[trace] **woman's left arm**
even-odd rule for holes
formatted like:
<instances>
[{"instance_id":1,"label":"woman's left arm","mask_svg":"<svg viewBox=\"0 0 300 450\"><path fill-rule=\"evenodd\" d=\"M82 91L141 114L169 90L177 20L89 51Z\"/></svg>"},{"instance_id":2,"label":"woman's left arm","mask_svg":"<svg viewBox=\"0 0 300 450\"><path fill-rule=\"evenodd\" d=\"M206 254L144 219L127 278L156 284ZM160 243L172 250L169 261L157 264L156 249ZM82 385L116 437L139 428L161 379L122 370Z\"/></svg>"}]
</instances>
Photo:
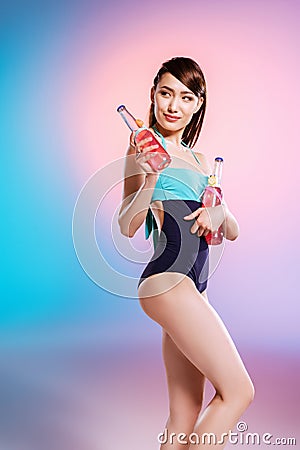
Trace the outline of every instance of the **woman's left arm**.
<instances>
[{"instance_id":1,"label":"woman's left arm","mask_svg":"<svg viewBox=\"0 0 300 450\"><path fill-rule=\"evenodd\" d=\"M198 236L205 236L210 233L214 231L218 230L221 225L223 226L224 237L229 240L234 241L238 236L239 232L239 228L238 223L234 216L230 211L226 203L223 200L223 203L219 205L212 207L201 207L196 210L192 213L184 217L184 220L190 220L195 219L195 220L191 228L191 233L197 233Z\"/></svg>"},{"instance_id":2,"label":"woman's left arm","mask_svg":"<svg viewBox=\"0 0 300 450\"><path fill-rule=\"evenodd\" d=\"M195 222L191 229L192 234L193 233L197 232L198 236L204 235L205 237L211 230L212 227L215 231L222 223L223 227L224 237L232 241L238 238L239 232L239 226L236 219L229 209L225 201L223 200L221 205L206 208L206 214L204 212L205 208L201 208L184 218L188 220L196 218ZM206 173L212 173L212 169L207 157L203 153L195 152L202 165L203 169Z\"/></svg>"},{"instance_id":3,"label":"woman's left arm","mask_svg":"<svg viewBox=\"0 0 300 450\"><path fill-rule=\"evenodd\" d=\"M225 218L223 223L224 237L229 240L233 241L233 240L237 239L237 238L239 234L239 227L238 223L236 219L229 209L226 203L224 202L223 201L223 205L225 212Z\"/></svg>"}]
</instances>

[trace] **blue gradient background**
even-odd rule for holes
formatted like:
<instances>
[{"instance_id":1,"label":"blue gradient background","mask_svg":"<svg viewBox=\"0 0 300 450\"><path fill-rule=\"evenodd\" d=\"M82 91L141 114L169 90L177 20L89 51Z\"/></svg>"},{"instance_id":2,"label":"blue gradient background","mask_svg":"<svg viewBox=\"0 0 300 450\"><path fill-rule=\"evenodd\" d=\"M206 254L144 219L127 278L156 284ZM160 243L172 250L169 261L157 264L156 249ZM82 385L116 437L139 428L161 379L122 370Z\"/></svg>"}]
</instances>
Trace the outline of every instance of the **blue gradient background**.
<instances>
[{"instance_id":1,"label":"blue gradient background","mask_svg":"<svg viewBox=\"0 0 300 450\"><path fill-rule=\"evenodd\" d=\"M132 0L125 2L20 2L1 3L0 49L2 193L2 280L0 312L1 379L0 386L0 448L4 450L108 450L112 449L149 450L157 448L156 436L163 429L168 410L166 386L160 348L160 329L141 310L137 301L115 296L97 286L85 273L77 260L72 241L72 214L78 194L89 177L102 167L123 156L128 133L115 112L117 104L125 103L142 118L146 117L151 82L161 62L177 54L195 58L205 71L208 87L208 111L199 147L211 160L220 153L225 160L223 183L227 202L239 220L242 232L237 242L227 244L220 266L209 282L209 299L224 320L236 343L256 386L256 399L244 416L251 432L270 432L276 437L296 437L300 448L299 423L299 306L296 281L299 277L298 245L299 210L296 206L298 187L297 180L299 90L300 61L298 55L300 6L297 1L171 1L142 4ZM99 241L120 201L121 189L119 185L97 224ZM119 261L108 241L105 247L117 269ZM143 248L142 230L133 242ZM136 265L136 277L143 267ZM212 392L208 384L207 401Z\"/></svg>"}]
</instances>

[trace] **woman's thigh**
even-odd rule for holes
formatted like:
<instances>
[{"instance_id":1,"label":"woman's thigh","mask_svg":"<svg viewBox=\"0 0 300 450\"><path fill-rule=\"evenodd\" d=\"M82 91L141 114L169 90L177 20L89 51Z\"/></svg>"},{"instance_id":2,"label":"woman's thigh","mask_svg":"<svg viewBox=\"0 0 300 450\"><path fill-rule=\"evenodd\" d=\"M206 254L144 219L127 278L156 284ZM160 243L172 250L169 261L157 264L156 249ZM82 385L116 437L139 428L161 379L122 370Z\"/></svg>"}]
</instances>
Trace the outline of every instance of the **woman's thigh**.
<instances>
[{"instance_id":1,"label":"woman's thigh","mask_svg":"<svg viewBox=\"0 0 300 450\"><path fill-rule=\"evenodd\" d=\"M143 281L139 289L140 303L146 314L162 326L166 331L180 350L195 367L207 378L211 381L217 391L224 399L228 396L236 396L237 390L249 387L249 377L242 361L230 336L218 314L198 291L190 278L184 276L180 283L158 295L148 296L154 290L152 285L155 280L150 278ZM163 277L159 280L162 284Z\"/></svg>"},{"instance_id":2,"label":"woman's thigh","mask_svg":"<svg viewBox=\"0 0 300 450\"><path fill-rule=\"evenodd\" d=\"M170 413L181 416L187 412L193 415L198 414L202 406L203 396L205 377L191 362L176 345L167 332L163 329L162 343L163 355L168 386Z\"/></svg>"},{"instance_id":3,"label":"woman's thigh","mask_svg":"<svg viewBox=\"0 0 300 450\"><path fill-rule=\"evenodd\" d=\"M205 378L203 374L183 353L177 346L165 329L162 329L162 350L165 367L168 386L170 411L170 414L174 413L182 416L183 408L194 413L198 414L202 406L204 393ZM206 290L202 294L206 301L208 301Z\"/></svg>"}]
</instances>

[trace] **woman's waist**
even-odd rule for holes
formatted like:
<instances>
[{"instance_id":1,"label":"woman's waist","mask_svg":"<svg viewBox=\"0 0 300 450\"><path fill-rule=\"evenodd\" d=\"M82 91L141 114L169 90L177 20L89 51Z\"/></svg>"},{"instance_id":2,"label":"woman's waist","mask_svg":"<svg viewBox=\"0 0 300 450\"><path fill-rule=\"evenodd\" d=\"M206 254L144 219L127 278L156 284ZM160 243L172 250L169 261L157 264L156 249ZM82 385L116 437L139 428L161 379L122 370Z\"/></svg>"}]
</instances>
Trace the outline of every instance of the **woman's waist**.
<instances>
[{"instance_id":1,"label":"woman's waist","mask_svg":"<svg viewBox=\"0 0 300 450\"><path fill-rule=\"evenodd\" d=\"M176 198L172 199L165 199L155 200L151 201L151 206L161 206L165 205L166 206L170 206L174 205L177 209L180 205L186 205L189 207L194 208L201 207L202 203L203 202L199 199L183 198Z\"/></svg>"},{"instance_id":2,"label":"woman's waist","mask_svg":"<svg viewBox=\"0 0 300 450\"><path fill-rule=\"evenodd\" d=\"M183 218L200 208L202 204L201 202L187 199L189 200L168 200L162 201L161 210L156 211L156 219L158 223L158 229L165 234L167 240L170 245L174 244L179 245L184 242L193 242L199 239L198 236L190 231L194 220L186 220Z\"/></svg>"},{"instance_id":3,"label":"woman's waist","mask_svg":"<svg viewBox=\"0 0 300 450\"><path fill-rule=\"evenodd\" d=\"M183 253L188 255L196 254L200 251L206 250L208 247L206 240L204 236L199 237L196 233L191 233L192 221L187 221L181 218L172 217L166 216L163 224L160 230L158 230L157 241L157 247L176 254L180 254Z\"/></svg>"},{"instance_id":4,"label":"woman's waist","mask_svg":"<svg viewBox=\"0 0 300 450\"><path fill-rule=\"evenodd\" d=\"M164 220L164 214L170 214L174 217L176 217L179 219L185 216L190 214L203 206L202 202L197 200L185 199L170 199L166 200L162 200L151 202L151 208L157 221L162 224Z\"/></svg>"}]
</instances>

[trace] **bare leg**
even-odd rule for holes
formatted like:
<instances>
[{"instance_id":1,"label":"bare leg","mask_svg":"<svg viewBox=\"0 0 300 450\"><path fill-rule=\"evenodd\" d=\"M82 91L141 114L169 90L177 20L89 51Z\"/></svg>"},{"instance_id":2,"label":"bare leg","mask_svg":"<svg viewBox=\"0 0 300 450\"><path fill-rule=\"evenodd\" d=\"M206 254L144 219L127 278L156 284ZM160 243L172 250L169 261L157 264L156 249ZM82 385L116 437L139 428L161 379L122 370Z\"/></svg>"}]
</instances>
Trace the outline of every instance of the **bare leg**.
<instances>
[{"instance_id":1,"label":"bare leg","mask_svg":"<svg viewBox=\"0 0 300 450\"><path fill-rule=\"evenodd\" d=\"M202 406L205 377L186 357L178 348L165 330L163 330L163 354L166 371L169 396L169 416L165 428L169 437L171 433L176 433L176 436L182 432L188 435L192 433ZM178 450L184 448L186 449L186 445L178 443L175 439L172 444L166 437L166 443L162 443L161 450ZM165 442L162 438L161 442Z\"/></svg>"},{"instance_id":2,"label":"bare leg","mask_svg":"<svg viewBox=\"0 0 300 450\"><path fill-rule=\"evenodd\" d=\"M146 314L162 326L180 350L199 371L210 380L216 390L215 396L200 417L197 426L194 431L201 437L204 433L214 433L217 439L221 441L222 435L232 429L245 409L253 399L254 391L253 385L233 342L220 318L212 307L196 289L192 281L188 277L184 277L183 281L167 292L148 298L152 282L151 277L141 284L139 288L140 303ZM224 448L226 444L226 438L222 444L213 445L209 443L200 445L191 445L191 449L202 448L200 449Z\"/></svg>"}]
</instances>

